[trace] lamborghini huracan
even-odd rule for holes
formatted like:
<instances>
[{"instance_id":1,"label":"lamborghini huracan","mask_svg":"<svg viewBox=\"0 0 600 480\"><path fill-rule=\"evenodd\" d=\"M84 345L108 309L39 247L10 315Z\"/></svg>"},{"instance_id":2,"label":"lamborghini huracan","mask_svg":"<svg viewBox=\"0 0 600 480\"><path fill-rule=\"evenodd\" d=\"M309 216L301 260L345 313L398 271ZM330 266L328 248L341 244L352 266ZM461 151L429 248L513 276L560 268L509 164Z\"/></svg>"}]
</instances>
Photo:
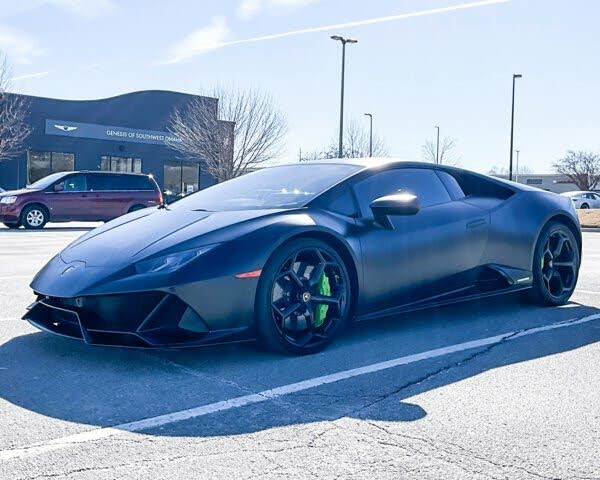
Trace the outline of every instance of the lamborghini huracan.
<instances>
[{"instance_id":1,"label":"lamborghini huracan","mask_svg":"<svg viewBox=\"0 0 600 480\"><path fill-rule=\"evenodd\" d=\"M86 233L53 258L35 277L31 286L38 298L23 317L40 329L98 345L167 348L256 340L269 350L306 355L324 349L352 320L363 320L523 290L534 303L553 306L566 303L575 289L580 265L582 236L572 200L560 195L447 166L385 159L324 160L266 168L207 188L168 205L133 212Z\"/></svg>"}]
</instances>

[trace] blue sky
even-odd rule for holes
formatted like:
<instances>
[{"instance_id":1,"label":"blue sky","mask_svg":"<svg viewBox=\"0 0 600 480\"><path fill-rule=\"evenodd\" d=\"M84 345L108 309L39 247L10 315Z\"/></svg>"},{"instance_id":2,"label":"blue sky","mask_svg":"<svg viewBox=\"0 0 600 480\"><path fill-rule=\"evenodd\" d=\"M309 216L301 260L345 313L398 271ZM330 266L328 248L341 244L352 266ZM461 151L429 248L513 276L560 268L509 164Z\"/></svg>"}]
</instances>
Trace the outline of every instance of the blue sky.
<instances>
[{"instance_id":1,"label":"blue sky","mask_svg":"<svg viewBox=\"0 0 600 480\"><path fill-rule=\"evenodd\" d=\"M0 0L0 47L13 63L14 90L27 94L72 99L100 98L143 89L164 89L197 93L217 83L260 87L271 92L289 119L287 160L296 158L300 147L308 151L327 143L336 133L339 103L340 44L329 39L333 33L357 38L360 43L348 47L346 107L347 117L367 122L364 112L373 112L375 132L384 139L392 156L421 160L421 145L436 134L433 125L441 125L442 135L455 138L463 167L485 172L494 165L504 166L508 163L511 83L513 72L525 75L518 83L515 147L521 151L521 162L540 173L551 171L551 163L568 149L600 149L600 43L597 32L600 4L597 0L510 0L463 9L366 24L360 21L473 3L477 0L229 0L213 1L171 0L167 2L133 0ZM246 42L237 41L357 21L359 25Z\"/></svg>"}]
</instances>

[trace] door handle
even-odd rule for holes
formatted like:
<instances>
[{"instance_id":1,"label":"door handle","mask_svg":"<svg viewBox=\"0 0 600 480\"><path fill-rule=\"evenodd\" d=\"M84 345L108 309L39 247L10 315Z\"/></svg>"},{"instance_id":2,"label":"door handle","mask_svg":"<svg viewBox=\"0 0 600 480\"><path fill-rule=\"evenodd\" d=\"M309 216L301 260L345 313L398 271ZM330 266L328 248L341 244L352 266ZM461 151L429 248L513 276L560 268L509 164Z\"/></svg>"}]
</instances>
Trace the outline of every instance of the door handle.
<instances>
[{"instance_id":1,"label":"door handle","mask_svg":"<svg viewBox=\"0 0 600 480\"><path fill-rule=\"evenodd\" d=\"M480 218L467 222L466 227L468 229L472 229L480 227L486 225L487 221L485 218Z\"/></svg>"}]
</instances>

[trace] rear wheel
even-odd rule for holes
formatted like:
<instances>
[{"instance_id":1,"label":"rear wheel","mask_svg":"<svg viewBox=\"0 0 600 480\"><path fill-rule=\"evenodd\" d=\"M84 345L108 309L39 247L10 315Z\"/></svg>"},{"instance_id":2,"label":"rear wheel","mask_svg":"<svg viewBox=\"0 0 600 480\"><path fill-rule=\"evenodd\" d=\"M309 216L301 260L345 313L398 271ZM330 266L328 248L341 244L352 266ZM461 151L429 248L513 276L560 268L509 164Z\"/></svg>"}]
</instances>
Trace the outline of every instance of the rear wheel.
<instances>
[{"instance_id":1,"label":"rear wheel","mask_svg":"<svg viewBox=\"0 0 600 480\"><path fill-rule=\"evenodd\" d=\"M263 270L257 291L256 320L259 339L264 347L274 351L299 355L315 353L327 347L348 322L351 299L351 289L347 268L338 253L325 243L315 239L299 239L291 242L275 253Z\"/></svg>"},{"instance_id":2,"label":"rear wheel","mask_svg":"<svg viewBox=\"0 0 600 480\"><path fill-rule=\"evenodd\" d=\"M20 222L16 222L18 223L4 223L5 226L10 229L17 229L21 226Z\"/></svg>"},{"instance_id":3,"label":"rear wheel","mask_svg":"<svg viewBox=\"0 0 600 480\"><path fill-rule=\"evenodd\" d=\"M134 205L129 209L128 213L131 213L146 208L146 206L142 205Z\"/></svg>"},{"instance_id":4,"label":"rear wheel","mask_svg":"<svg viewBox=\"0 0 600 480\"><path fill-rule=\"evenodd\" d=\"M26 229L42 229L48 221L48 213L46 209L38 205L29 205L22 210L20 222Z\"/></svg>"},{"instance_id":5,"label":"rear wheel","mask_svg":"<svg viewBox=\"0 0 600 480\"><path fill-rule=\"evenodd\" d=\"M579 271L580 259L577 241L569 228L562 223L554 222L548 225L541 234L535 249L533 271L533 287L530 293L531 300L538 304L555 306L565 304L571 296L576 286Z\"/></svg>"}]
</instances>

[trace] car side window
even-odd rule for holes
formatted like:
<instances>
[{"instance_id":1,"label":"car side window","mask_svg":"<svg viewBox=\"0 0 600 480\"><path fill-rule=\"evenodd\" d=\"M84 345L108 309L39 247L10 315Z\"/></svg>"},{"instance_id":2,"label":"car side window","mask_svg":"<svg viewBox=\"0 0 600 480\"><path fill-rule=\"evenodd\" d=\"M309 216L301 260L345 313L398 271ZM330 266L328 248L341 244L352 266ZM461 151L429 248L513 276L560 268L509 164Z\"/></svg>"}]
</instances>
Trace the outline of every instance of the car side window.
<instances>
[{"instance_id":1,"label":"car side window","mask_svg":"<svg viewBox=\"0 0 600 480\"><path fill-rule=\"evenodd\" d=\"M363 217L373 217L369 206L371 202L377 198L399 192L409 192L415 194L418 198L422 209L439 204L446 203L452 200L446 188L434 170L429 169L405 168L384 171L377 173L358 183L354 187L361 211Z\"/></svg>"},{"instance_id":2,"label":"car side window","mask_svg":"<svg viewBox=\"0 0 600 480\"><path fill-rule=\"evenodd\" d=\"M346 189L345 191L336 197L327 204L327 209L331 211L345 216L352 217L356 217L358 214L357 207L355 202L354 197L350 189Z\"/></svg>"},{"instance_id":3,"label":"car side window","mask_svg":"<svg viewBox=\"0 0 600 480\"><path fill-rule=\"evenodd\" d=\"M88 183L88 188L92 191L103 191L110 190L110 182L108 176L103 174L89 174L87 179Z\"/></svg>"},{"instance_id":4,"label":"car side window","mask_svg":"<svg viewBox=\"0 0 600 480\"><path fill-rule=\"evenodd\" d=\"M464 192L455 177L448 173L440 170L435 170L438 176L448 191L453 201L454 200L460 200L466 197Z\"/></svg>"},{"instance_id":5,"label":"car side window","mask_svg":"<svg viewBox=\"0 0 600 480\"><path fill-rule=\"evenodd\" d=\"M63 183L64 186L63 191L66 192L82 192L87 190L87 186L86 177L83 175L77 175L66 178Z\"/></svg>"}]
</instances>

